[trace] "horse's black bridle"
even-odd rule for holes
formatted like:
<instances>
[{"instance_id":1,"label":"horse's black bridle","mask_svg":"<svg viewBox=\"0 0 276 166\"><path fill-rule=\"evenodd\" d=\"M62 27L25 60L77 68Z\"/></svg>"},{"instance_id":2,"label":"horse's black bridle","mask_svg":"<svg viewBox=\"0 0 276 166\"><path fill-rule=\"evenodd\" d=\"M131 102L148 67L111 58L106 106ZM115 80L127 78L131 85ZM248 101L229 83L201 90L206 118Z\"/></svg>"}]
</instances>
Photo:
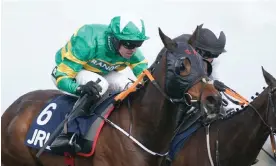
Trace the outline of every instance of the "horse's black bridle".
<instances>
[{"instance_id":1,"label":"horse's black bridle","mask_svg":"<svg viewBox=\"0 0 276 166\"><path fill-rule=\"evenodd\" d=\"M273 101L273 96L276 91L276 87L271 87L269 92L268 93L268 98L267 109L265 113L265 121L259 112L253 105L249 103L248 106L249 106L256 112L263 123L269 130L271 142L272 150L272 152L274 156L274 158L269 154L262 148L268 155L269 156L275 161L276 161L276 151L275 147L276 147L275 143L275 139L274 137L276 134L276 130L275 126L274 128L268 123L269 119L269 112L271 108L272 110L272 112L276 119L276 112L275 103Z\"/></svg>"},{"instance_id":2,"label":"horse's black bridle","mask_svg":"<svg viewBox=\"0 0 276 166\"><path fill-rule=\"evenodd\" d=\"M276 145L275 144L275 140L274 136L276 132L276 128L274 128L268 124L268 118L270 109L271 107L274 116L276 117L276 108L274 103L273 100L274 99L273 96L276 91L276 87L271 87L269 92L268 93L268 98L267 109L265 113L265 121L264 119L257 109L250 103L247 105L250 107L256 112L261 120L264 124L269 130L271 139L271 143L275 145L272 145L272 149L274 156L274 158L266 151L262 148L267 155L270 156L276 163L276 148L275 150ZM217 165L220 165L219 156L218 143L220 141L216 140L216 161ZM231 102L237 105L240 103L230 98L226 95L225 95ZM233 116L232 114L231 116Z\"/></svg>"},{"instance_id":3,"label":"horse's black bridle","mask_svg":"<svg viewBox=\"0 0 276 166\"><path fill-rule=\"evenodd\" d=\"M276 87L272 87L271 90L268 95L269 101L268 105L270 103L271 104L271 108L274 116L276 117L276 109L274 104L275 104L273 101L273 95L276 91ZM268 118L268 110L267 112L267 120ZM274 128L274 132L275 134L275 130ZM268 106L269 108L269 105Z\"/></svg>"},{"instance_id":4,"label":"horse's black bridle","mask_svg":"<svg viewBox=\"0 0 276 166\"><path fill-rule=\"evenodd\" d=\"M193 77L188 83L179 81L178 83L182 85L181 83L183 83L185 90L182 89L183 95L179 99L176 95L177 99L173 97L160 87L157 81L153 78L154 71L158 65L159 66L163 56L167 52L163 52L163 54L159 54L155 61L154 62L147 70L143 71L143 77L142 75L143 81L142 86L135 86L137 90L141 89L146 86L147 86L148 83L152 83L165 98L173 104L177 104L177 105L181 104L186 105L183 107L188 110L192 106L203 112L202 110L203 110L201 106L202 95L204 90L206 86L204 85L210 84L210 80L207 75L204 71L200 70L205 68L203 68L199 69L199 71L197 75L192 75ZM192 96L188 92L189 89L199 82L201 82L203 85L200 90L200 94L198 99L197 100L193 100ZM132 125L132 115L131 106L129 98L128 99L128 109L131 117L130 122L129 131L129 135L131 135ZM182 126L181 125L178 125L174 131L174 134L171 139L172 141L180 128ZM168 153L150 153L160 157L165 157ZM200 59L195 59L193 60L197 63L193 65L200 65L202 66ZM194 58L198 55L190 55ZM198 70L197 66L194 66L196 71L197 70ZM181 57L181 52L175 52L180 54ZM166 60L167 60L168 56L165 56ZM176 63L172 65L170 66L175 66ZM204 62L202 58L202 63ZM178 57L174 59L180 58ZM187 77L190 78L192 77Z\"/></svg>"},{"instance_id":5,"label":"horse's black bridle","mask_svg":"<svg viewBox=\"0 0 276 166\"><path fill-rule=\"evenodd\" d=\"M267 109L265 115L265 119L263 119L263 118L259 112L252 104L248 104L248 106L250 106L258 115L261 120L265 125L266 126L269 128L270 132L274 133L275 135L276 131L276 128L271 127L268 123L268 119L270 107L272 110L273 114L275 117L276 119L276 111L275 106L273 100L273 95L276 91L276 87L272 87L268 93L268 102Z\"/></svg>"}]
</instances>

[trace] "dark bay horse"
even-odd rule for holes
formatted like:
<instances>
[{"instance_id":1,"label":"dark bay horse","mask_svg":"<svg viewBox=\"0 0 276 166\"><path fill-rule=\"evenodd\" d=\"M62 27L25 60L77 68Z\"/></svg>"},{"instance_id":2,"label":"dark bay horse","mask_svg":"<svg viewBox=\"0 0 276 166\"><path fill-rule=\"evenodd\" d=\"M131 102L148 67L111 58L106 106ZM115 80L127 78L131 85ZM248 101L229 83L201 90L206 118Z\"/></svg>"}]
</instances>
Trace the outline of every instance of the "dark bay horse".
<instances>
[{"instance_id":1,"label":"dark bay horse","mask_svg":"<svg viewBox=\"0 0 276 166\"><path fill-rule=\"evenodd\" d=\"M95 151L93 155L88 157L75 156L75 165L88 166L95 165L106 166L133 165L131 166L159 165L162 158L162 154L167 152L169 148L169 144L176 126L176 121L177 107L180 101L190 105L192 101L200 102L202 105L214 102L217 103L221 101L221 97L218 91L211 84L207 84L203 80L207 75L204 62L198 54L189 46L185 43L177 43L173 41L168 37L159 29L159 34L162 41L167 50L163 55L158 56L155 62L149 69L153 77L144 79L141 87L137 88L135 92L132 93L121 103L120 107L109 116L109 120L121 127L123 130L128 131L130 124L132 124L132 131L131 135L141 143L139 147L133 141L119 131L108 124L104 125L98 139ZM4 113L1 118L1 139L2 165L7 166L17 166L21 165L30 166L64 166L64 157L47 153L43 153L38 159L35 156L38 150L27 147L24 143L25 138L31 123L45 104L56 96L62 93L56 90L37 90L25 94L17 99ZM147 151L141 145L157 153L157 155L152 154ZM132 116L130 116L129 109L127 100L131 102L131 106Z\"/></svg>"},{"instance_id":2,"label":"dark bay horse","mask_svg":"<svg viewBox=\"0 0 276 166\"><path fill-rule=\"evenodd\" d=\"M214 166L250 166L258 155L265 142L270 134L275 133L276 125L276 79L262 68L265 80L268 85L261 94L255 93L258 95L249 105L238 111L233 113L227 118L217 121L210 125L209 131L210 139L209 144L206 140L206 130L202 128L195 132L184 144L184 145L176 155L171 164L173 166L211 166L212 161ZM210 151L211 159L208 158L208 148ZM209 145L210 149L206 146Z\"/></svg>"}]
</instances>

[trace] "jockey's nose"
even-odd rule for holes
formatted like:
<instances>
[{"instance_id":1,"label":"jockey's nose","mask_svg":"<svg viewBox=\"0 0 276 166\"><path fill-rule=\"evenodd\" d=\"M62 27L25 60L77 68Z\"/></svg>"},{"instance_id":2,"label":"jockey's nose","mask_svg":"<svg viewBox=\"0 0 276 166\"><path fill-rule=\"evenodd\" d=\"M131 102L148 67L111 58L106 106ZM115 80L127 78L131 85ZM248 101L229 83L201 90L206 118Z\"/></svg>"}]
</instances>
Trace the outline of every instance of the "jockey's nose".
<instances>
[{"instance_id":1,"label":"jockey's nose","mask_svg":"<svg viewBox=\"0 0 276 166\"><path fill-rule=\"evenodd\" d=\"M206 97L206 99L207 103L205 104L210 104L214 106L215 107L220 107L222 104L222 98L220 94L213 94Z\"/></svg>"}]
</instances>

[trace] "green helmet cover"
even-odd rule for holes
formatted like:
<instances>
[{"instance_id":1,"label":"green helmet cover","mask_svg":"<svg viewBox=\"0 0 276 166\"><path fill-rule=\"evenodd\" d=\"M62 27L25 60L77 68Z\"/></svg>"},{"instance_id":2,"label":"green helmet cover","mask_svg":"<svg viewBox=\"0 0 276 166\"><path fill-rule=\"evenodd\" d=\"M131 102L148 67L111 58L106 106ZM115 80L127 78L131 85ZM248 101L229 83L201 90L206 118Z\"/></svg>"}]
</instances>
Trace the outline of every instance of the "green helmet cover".
<instances>
[{"instance_id":1,"label":"green helmet cover","mask_svg":"<svg viewBox=\"0 0 276 166\"><path fill-rule=\"evenodd\" d=\"M114 36L119 40L141 40L143 41L148 39L150 38L145 35L145 30L144 21L141 19L128 19L127 17L117 16L113 18L112 19L109 25L109 29Z\"/></svg>"}]
</instances>

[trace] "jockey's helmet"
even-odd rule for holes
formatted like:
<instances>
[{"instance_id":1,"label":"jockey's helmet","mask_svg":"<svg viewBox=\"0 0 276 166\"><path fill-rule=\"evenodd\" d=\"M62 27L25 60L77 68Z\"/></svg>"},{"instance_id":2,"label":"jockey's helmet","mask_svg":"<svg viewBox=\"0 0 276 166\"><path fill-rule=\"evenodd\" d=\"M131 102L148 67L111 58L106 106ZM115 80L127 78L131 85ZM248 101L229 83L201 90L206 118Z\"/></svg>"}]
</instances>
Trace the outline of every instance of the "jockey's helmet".
<instances>
[{"instance_id":1,"label":"jockey's helmet","mask_svg":"<svg viewBox=\"0 0 276 166\"><path fill-rule=\"evenodd\" d=\"M129 18L127 15L126 17L122 16L117 16L113 18L112 19L109 25L109 30L111 35L111 39L114 47L116 49L118 49L119 45L122 44L127 48L132 49L136 47L140 47L143 43L146 40L150 38L146 36L145 31L145 27L144 22L142 19L138 18Z\"/></svg>"},{"instance_id":2,"label":"jockey's helmet","mask_svg":"<svg viewBox=\"0 0 276 166\"><path fill-rule=\"evenodd\" d=\"M206 28L202 28L203 23L202 25L198 26L199 29L198 29L195 40L194 40L192 45L194 46L198 53L204 57L205 58L217 58L221 53L226 52L225 47L226 41L226 37L223 31L220 31L220 34L218 38L217 37L212 31Z\"/></svg>"}]
</instances>

